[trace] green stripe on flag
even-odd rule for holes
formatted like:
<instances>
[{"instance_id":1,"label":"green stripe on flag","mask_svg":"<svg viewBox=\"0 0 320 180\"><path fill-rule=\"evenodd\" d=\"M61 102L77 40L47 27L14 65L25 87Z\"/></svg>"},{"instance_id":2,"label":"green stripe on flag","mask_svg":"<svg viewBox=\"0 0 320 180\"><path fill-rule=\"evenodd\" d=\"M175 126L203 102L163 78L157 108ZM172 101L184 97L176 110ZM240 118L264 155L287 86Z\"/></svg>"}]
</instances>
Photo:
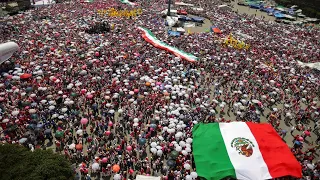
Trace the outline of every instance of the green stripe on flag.
<instances>
[{"instance_id":1,"label":"green stripe on flag","mask_svg":"<svg viewBox=\"0 0 320 180\"><path fill-rule=\"evenodd\" d=\"M196 124L193 128L193 153L196 166L196 171L200 177L204 177L208 180L218 180L223 178L228 177L236 178L236 174L233 166L230 160L220 129L218 123L212 123L208 124Z\"/></svg>"}]
</instances>

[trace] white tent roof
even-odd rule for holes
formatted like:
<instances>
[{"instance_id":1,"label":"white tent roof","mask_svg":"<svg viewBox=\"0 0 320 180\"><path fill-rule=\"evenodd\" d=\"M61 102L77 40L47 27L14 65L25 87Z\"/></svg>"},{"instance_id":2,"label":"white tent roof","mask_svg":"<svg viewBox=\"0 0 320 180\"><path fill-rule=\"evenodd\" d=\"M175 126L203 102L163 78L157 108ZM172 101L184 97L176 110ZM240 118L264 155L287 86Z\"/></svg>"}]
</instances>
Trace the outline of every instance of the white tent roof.
<instances>
[{"instance_id":1,"label":"white tent roof","mask_svg":"<svg viewBox=\"0 0 320 180\"><path fill-rule=\"evenodd\" d=\"M137 175L136 178L136 180L159 180L162 178L159 177L149 176Z\"/></svg>"}]
</instances>

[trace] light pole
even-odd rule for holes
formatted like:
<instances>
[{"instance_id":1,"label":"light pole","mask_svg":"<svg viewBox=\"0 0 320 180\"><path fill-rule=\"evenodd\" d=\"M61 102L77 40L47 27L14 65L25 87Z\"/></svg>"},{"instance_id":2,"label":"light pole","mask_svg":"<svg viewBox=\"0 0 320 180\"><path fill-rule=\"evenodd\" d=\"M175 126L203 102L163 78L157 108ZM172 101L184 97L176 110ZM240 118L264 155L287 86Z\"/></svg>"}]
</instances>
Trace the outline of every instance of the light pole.
<instances>
[{"instance_id":1,"label":"light pole","mask_svg":"<svg viewBox=\"0 0 320 180\"><path fill-rule=\"evenodd\" d=\"M167 16L170 16L170 12L171 4L171 0L168 0L168 7Z\"/></svg>"}]
</instances>

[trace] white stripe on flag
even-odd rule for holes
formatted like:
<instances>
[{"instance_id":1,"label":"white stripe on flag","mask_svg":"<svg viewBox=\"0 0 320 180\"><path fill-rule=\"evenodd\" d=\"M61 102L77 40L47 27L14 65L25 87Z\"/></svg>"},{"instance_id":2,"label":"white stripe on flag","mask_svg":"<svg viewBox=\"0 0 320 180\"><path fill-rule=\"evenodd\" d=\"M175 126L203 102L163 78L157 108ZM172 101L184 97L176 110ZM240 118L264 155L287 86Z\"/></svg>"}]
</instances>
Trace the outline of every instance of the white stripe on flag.
<instances>
[{"instance_id":1,"label":"white stripe on flag","mask_svg":"<svg viewBox=\"0 0 320 180\"><path fill-rule=\"evenodd\" d=\"M259 180L270 179L272 178L268 170L268 168L263 158L256 140L246 123L242 122L236 122L232 123L219 123L221 133L224 140L225 144L230 160L234 167L236 173L237 179L244 180ZM231 147L231 142L236 138L245 138L250 140L254 145L253 149L253 153L249 158L239 153L236 149Z\"/></svg>"}]
</instances>

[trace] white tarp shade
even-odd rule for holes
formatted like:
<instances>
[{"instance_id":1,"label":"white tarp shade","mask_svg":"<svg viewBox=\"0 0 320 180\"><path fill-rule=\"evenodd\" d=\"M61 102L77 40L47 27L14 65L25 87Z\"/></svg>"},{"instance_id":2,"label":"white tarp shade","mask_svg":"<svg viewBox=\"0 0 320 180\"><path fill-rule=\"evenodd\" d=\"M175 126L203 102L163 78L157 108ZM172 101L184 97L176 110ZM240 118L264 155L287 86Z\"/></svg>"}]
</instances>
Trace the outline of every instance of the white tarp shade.
<instances>
[{"instance_id":1,"label":"white tarp shade","mask_svg":"<svg viewBox=\"0 0 320 180\"><path fill-rule=\"evenodd\" d=\"M190 4L182 2L175 2L175 5L188 6L195 6L192 4Z\"/></svg>"},{"instance_id":2,"label":"white tarp shade","mask_svg":"<svg viewBox=\"0 0 320 180\"><path fill-rule=\"evenodd\" d=\"M17 7L18 5L18 3L16 2L12 2L14 3L9 3L8 6L13 7Z\"/></svg>"},{"instance_id":3,"label":"white tarp shade","mask_svg":"<svg viewBox=\"0 0 320 180\"><path fill-rule=\"evenodd\" d=\"M295 19L295 17L288 15L285 14L285 16L284 14L285 18L291 19Z\"/></svg>"},{"instance_id":4,"label":"white tarp shade","mask_svg":"<svg viewBox=\"0 0 320 180\"><path fill-rule=\"evenodd\" d=\"M303 67L307 66L308 67L315 69L320 70L320 62L314 63L305 63L298 61L298 64Z\"/></svg>"},{"instance_id":5,"label":"white tarp shade","mask_svg":"<svg viewBox=\"0 0 320 180\"><path fill-rule=\"evenodd\" d=\"M184 27L195 27L195 23L187 22L189 23L184 23Z\"/></svg>"},{"instance_id":6,"label":"white tarp shade","mask_svg":"<svg viewBox=\"0 0 320 180\"><path fill-rule=\"evenodd\" d=\"M177 14L177 10L171 9L170 12L170 14ZM161 14L166 15L168 10L166 9L162 11Z\"/></svg>"},{"instance_id":7,"label":"white tarp shade","mask_svg":"<svg viewBox=\"0 0 320 180\"><path fill-rule=\"evenodd\" d=\"M231 11L233 9L227 5L219 5L218 8L220 9L227 10Z\"/></svg>"},{"instance_id":8,"label":"white tarp shade","mask_svg":"<svg viewBox=\"0 0 320 180\"><path fill-rule=\"evenodd\" d=\"M19 50L19 45L14 42L9 42L1 44L0 45L0 64L1 64L10 58L13 54L15 52Z\"/></svg>"},{"instance_id":9,"label":"white tarp shade","mask_svg":"<svg viewBox=\"0 0 320 180\"><path fill-rule=\"evenodd\" d=\"M283 11L285 11L283 8L277 7L276 10Z\"/></svg>"},{"instance_id":10,"label":"white tarp shade","mask_svg":"<svg viewBox=\"0 0 320 180\"><path fill-rule=\"evenodd\" d=\"M52 4L55 4L55 1L53 0L41 0L39 1L35 1L35 4L32 6L44 6Z\"/></svg>"},{"instance_id":11,"label":"white tarp shade","mask_svg":"<svg viewBox=\"0 0 320 180\"><path fill-rule=\"evenodd\" d=\"M202 8L192 8L193 10L198 11L204 11L204 9Z\"/></svg>"},{"instance_id":12,"label":"white tarp shade","mask_svg":"<svg viewBox=\"0 0 320 180\"><path fill-rule=\"evenodd\" d=\"M159 177L149 176L137 175L136 178L136 180L159 180L162 178Z\"/></svg>"},{"instance_id":13,"label":"white tarp shade","mask_svg":"<svg viewBox=\"0 0 320 180\"><path fill-rule=\"evenodd\" d=\"M185 32L185 29L181 27L178 27L177 30L179 32Z\"/></svg>"},{"instance_id":14,"label":"white tarp shade","mask_svg":"<svg viewBox=\"0 0 320 180\"><path fill-rule=\"evenodd\" d=\"M167 16L166 19L167 22L169 27L171 27L175 25L178 21L178 18L169 16Z\"/></svg>"}]
</instances>

